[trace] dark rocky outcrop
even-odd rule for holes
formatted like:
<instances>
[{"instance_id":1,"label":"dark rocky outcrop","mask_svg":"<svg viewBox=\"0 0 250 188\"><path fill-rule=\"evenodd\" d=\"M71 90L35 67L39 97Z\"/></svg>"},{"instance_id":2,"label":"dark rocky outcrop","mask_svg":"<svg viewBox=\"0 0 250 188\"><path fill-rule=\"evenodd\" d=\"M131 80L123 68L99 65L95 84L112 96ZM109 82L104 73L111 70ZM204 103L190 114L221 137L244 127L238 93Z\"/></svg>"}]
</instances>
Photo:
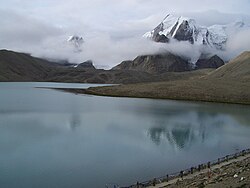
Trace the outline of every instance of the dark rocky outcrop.
<instances>
[{"instance_id":1,"label":"dark rocky outcrop","mask_svg":"<svg viewBox=\"0 0 250 188\"><path fill-rule=\"evenodd\" d=\"M156 34L155 38L154 36L154 40L155 42L168 43L169 42L169 38L164 35Z\"/></svg>"},{"instance_id":2,"label":"dark rocky outcrop","mask_svg":"<svg viewBox=\"0 0 250 188\"><path fill-rule=\"evenodd\" d=\"M181 72L188 71L192 69L189 63L181 58L181 57L174 55L170 53L166 53L164 54L139 56L132 61L125 61L118 65L113 68L113 70L132 70L141 71L153 74L159 74L167 72Z\"/></svg>"},{"instance_id":3,"label":"dark rocky outcrop","mask_svg":"<svg viewBox=\"0 0 250 188\"><path fill-rule=\"evenodd\" d=\"M77 68L90 69L96 69L94 66L92 61L90 60L87 61L82 63L80 63L77 67Z\"/></svg>"},{"instance_id":4,"label":"dark rocky outcrop","mask_svg":"<svg viewBox=\"0 0 250 188\"><path fill-rule=\"evenodd\" d=\"M153 32L152 39L156 42L166 43L170 41L169 40L167 36L160 34L158 33L164 30L163 23L160 23L154 30Z\"/></svg>"},{"instance_id":5,"label":"dark rocky outcrop","mask_svg":"<svg viewBox=\"0 0 250 188\"><path fill-rule=\"evenodd\" d=\"M61 60L63 61L58 61L58 63L64 66L73 67L77 65L78 64L68 62L67 60ZM56 62L57 62L57 61L56 60Z\"/></svg>"},{"instance_id":6,"label":"dark rocky outcrop","mask_svg":"<svg viewBox=\"0 0 250 188\"><path fill-rule=\"evenodd\" d=\"M250 80L250 51L246 51L238 56L232 60L228 62L228 63L212 72L208 77L211 79L213 78L214 79L219 80L217 79L230 80L235 80L243 82L249 82Z\"/></svg>"},{"instance_id":7,"label":"dark rocky outcrop","mask_svg":"<svg viewBox=\"0 0 250 188\"><path fill-rule=\"evenodd\" d=\"M212 68L218 68L224 65L225 64L224 62L219 56L215 55L209 58L203 58L199 59L196 63L196 69Z\"/></svg>"},{"instance_id":8,"label":"dark rocky outcrop","mask_svg":"<svg viewBox=\"0 0 250 188\"><path fill-rule=\"evenodd\" d=\"M184 20L180 25L174 36L174 38L178 40L179 41L188 41L192 44L194 43L193 32L192 28L191 30L188 22L189 21Z\"/></svg>"}]
</instances>

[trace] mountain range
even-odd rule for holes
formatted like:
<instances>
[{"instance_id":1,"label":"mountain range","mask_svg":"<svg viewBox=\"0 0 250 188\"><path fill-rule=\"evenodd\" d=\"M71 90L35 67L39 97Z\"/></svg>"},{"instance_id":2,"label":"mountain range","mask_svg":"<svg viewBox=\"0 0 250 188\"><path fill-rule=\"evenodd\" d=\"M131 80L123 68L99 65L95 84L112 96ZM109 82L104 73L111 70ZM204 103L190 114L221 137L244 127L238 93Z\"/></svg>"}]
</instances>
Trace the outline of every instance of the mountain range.
<instances>
[{"instance_id":1,"label":"mountain range","mask_svg":"<svg viewBox=\"0 0 250 188\"><path fill-rule=\"evenodd\" d=\"M220 67L225 67L224 62L219 56L210 54L202 55L195 64L191 63L185 58L169 52L160 53L152 55L139 55L133 60L124 61L109 70L96 69L91 60L78 64L71 64L66 61L60 63L34 57L28 54L15 52L6 50L0 50L0 81L43 81L66 82L102 83L136 83L145 82L166 81L178 79L178 76L182 78L187 78L194 74L200 76ZM206 27L198 25L195 20L189 18L173 16L169 14L164 19L156 28L151 31L144 34L144 37L149 38L154 41L167 43L173 40L190 42L191 44L206 45L219 51L224 49L229 36L229 31L237 31L245 27L244 22L236 22L232 24L224 25L217 25ZM75 47L77 53L84 44L83 37L76 35L68 37L68 42ZM238 68L238 65L232 68L231 73ZM247 62L241 67L247 67ZM248 78L246 75L244 78Z\"/></svg>"},{"instance_id":2,"label":"mountain range","mask_svg":"<svg viewBox=\"0 0 250 188\"><path fill-rule=\"evenodd\" d=\"M32 57L32 56L28 54L15 52L6 50L0 50L0 81L42 81L65 82L97 83L113 83L117 84L124 83L135 83L144 82L161 81L177 79L178 75L182 74L187 77L192 74L193 70L188 62L180 57L170 53L154 55L139 56L132 61L123 62L110 70L96 69L90 60L77 65L72 64L52 62L44 59ZM214 61L218 58L203 60L208 62L206 68L211 68L216 69L218 64ZM203 74L207 69L198 72L197 74Z\"/></svg>"},{"instance_id":3,"label":"mountain range","mask_svg":"<svg viewBox=\"0 0 250 188\"><path fill-rule=\"evenodd\" d=\"M213 57L202 58L197 61L195 66L191 63L186 60L186 59L168 52L159 54L151 55L145 55L136 57L134 60L130 61L124 61L111 69L114 70L130 70L147 72L151 74L160 74L168 72L181 72L190 71L198 69L202 69L211 68L215 69L223 65L224 65L224 61L219 57L217 55L211 56Z\"/></svg>"},{"instance_id":4,"label":"mountain range","mask_svg":"<svg viewBox=\"0 0 250 188\"><path fill-rule=\"evenodd\" d=\"M198 25L194 19L189 18L181 16L176 16L169 13L158 26L151 31L144 34L143 37L151 39L156 42L160 42L167 43L172 39L176 39L178 41L187 41L192 44L201 45L205 45L212 48L219 50L224 50L229 36L233 33L239 31L245 27L245 23L240 21L226 25L213 25L208 27L204 26Z\"/></svg>"}]
</instances>

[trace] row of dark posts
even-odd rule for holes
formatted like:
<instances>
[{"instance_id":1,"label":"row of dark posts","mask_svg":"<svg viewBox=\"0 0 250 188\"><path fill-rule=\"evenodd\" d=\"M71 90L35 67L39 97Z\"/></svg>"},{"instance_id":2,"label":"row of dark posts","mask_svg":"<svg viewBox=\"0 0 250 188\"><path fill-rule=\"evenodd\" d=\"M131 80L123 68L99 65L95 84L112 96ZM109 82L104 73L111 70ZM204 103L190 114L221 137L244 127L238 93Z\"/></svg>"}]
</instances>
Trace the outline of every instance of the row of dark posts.
<instances>
[{"instance_id":1,"label":"row of dark posts","mask_svg":"<svg viewBox=\"0 0 250 188\"><path fill-rule=\"evenodd\" d=\"M235 159L240 156L245 156L245 154L250 152L250 149L246 150L242 150L241 152L233 154ZM208 162L207 165L201 164L198 165L198 171L200 172L201 170L206 168L206 166L209 170L211 167L211 162ZM227 156L221 159L222 158L218 158L217 163L218 164L220 164L222 162L227 161L228 163L229 159L229 155L227 155ZM183 179L184 175L184 171L180 171L179 176L179 177ZM155 186L157 182L157 180L155 177L152 182L152 185ZM195 167L191 167L190 169L190 173L193 174L195 169L196 169ZM141 184L138 182L137 181L136 188L140 188ZM168 182L169 180L169 175L166 175L166 177L165 181Z\"/></svg>"}]
</instances>

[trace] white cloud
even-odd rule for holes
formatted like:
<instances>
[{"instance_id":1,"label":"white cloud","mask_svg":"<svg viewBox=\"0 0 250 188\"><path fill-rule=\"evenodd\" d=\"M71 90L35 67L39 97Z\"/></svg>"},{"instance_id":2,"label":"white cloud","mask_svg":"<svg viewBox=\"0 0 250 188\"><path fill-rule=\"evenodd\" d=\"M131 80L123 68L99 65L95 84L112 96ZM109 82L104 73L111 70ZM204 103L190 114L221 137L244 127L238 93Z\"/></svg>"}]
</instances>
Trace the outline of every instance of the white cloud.
<instances>
[{"instance_id":1,"label":"white cloud","mask_svg":"<svg viewBox=\"0 0 250 188\"><path fill-rule=\"evenodd\" d=\"M221 55L225 60L229 60L235 57L241 53L245 51L250 51L250 28L247 28L234 34L230 36L227 42L227 46L226 51L222 52Z\"/></svg>"},{"instance_id":2,"label":"white cloud","mask_svg":"<svg viewBox=\"0 0 250 188\"><path fill-rule=\"evenodd\" d=\"M49 37L54 37L58 36L62 34L62 31L58 28L40 21L36 19L19 14L12 11L6 11L0 10L0 18L1 16L0 23L1 26L0 31L0 48L25 48L30 45L40 45L41 42L45 39Z\"/></svg>"},{"instance_id":3,"label":"white cloud","mask_svg":"<svg viewBox=\"0 0 250 188\"><path fill-rule=\"evenodd\" d=\"M250 17L248 14L250 3L248 0L224 0L220 1L214 0L206 0L202 1L198 0L189 1L183 0L119 0L94 0L90 1L84 0L65 1L59 0L39 0L35 1L31 0L9 0L0 2L0 7L7 10L0 10L0 48L5 48L18 51L29 52L36 56L63 59L68 59L72 62L82 62L91 58L98 65L106 65L110 67L127 59L132 59L138 55L154 53L158 52L159 48L175 52L180 55L189 56L192 62L204 49L199 46L193 46L186 42L176 43L176 42L166 45L158 44L144 40L141 37L145 32L154 28L170 11L197 19L198 23L203 25L224 24L237 20L243 20L249 23ZM222 54L223 57L230 58L244 50L249 50L249 44L248 39L249 31L244 31L232 37L228 42L228 50ZM68 36L73 34L82 35L85 41L82 52L77 54L66 42ZM218 11L227 12L222 13Z\"/></svg>"}]
</instances>

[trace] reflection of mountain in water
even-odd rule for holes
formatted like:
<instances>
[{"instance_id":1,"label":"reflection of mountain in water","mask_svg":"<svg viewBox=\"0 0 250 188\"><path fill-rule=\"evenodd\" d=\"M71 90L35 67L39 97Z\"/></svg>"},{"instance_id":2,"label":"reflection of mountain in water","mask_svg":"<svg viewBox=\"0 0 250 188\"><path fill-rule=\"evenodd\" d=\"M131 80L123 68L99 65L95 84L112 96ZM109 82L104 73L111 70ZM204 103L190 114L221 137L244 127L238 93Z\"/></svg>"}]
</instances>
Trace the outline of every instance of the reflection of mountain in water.
<instances>
[{"instance_id":1,"label":"reflection of mountain in water","mask_svg":"<svg viewBox=\"0 0 250 188\"><path fill-rule=\"evenodd\" d=\"M160 145L163 141L167 141L173 148L178 149L190 148L193 144L206 142L209 139L216 139L215 135L219 135L222 130L223 126L227 124L226 120L223 115L216 114L212 113L207 113L207 114L199 112L195 112L189 113L184 114L177 114L173 116L162 118L155 123L153 127L148 130L148 135L151 139L156 145Z\"/></svg>"},{"instance_id":2,"label":"reflection of mountain in water","mask_svg":"<svg viewBox=\"0 0 250 188\"><path fill-rule=\"evenodd\" d=\"M159 145L163 139L167 139L167 141L171 144L169 145L175 146L178 148L183 148L188 145L189 145L190 141L191 143L194 139L194 135L190 128L186 127L181 127L177 126L179 127L172 127L171 129L167 128L154 127L150 129L149 130L149 135L152 140L155 144Z\"/></svg>"},{"instance_id":3,"label":"reflection of mountain in water","mask_svg":"<svg viewBox=\"0 0 250 188\"><path fill-rule=\"evenodd\" d=\"M186 143L191 142L193 137L192 136L190 129L186 128L183 128L179 129L173 129L172 132L166 132L171 134L166 134L167 137L169 141L173 140L177 146L180 146L178 147L183 148L185 144Z\"/></svg>"}]
</instances>

